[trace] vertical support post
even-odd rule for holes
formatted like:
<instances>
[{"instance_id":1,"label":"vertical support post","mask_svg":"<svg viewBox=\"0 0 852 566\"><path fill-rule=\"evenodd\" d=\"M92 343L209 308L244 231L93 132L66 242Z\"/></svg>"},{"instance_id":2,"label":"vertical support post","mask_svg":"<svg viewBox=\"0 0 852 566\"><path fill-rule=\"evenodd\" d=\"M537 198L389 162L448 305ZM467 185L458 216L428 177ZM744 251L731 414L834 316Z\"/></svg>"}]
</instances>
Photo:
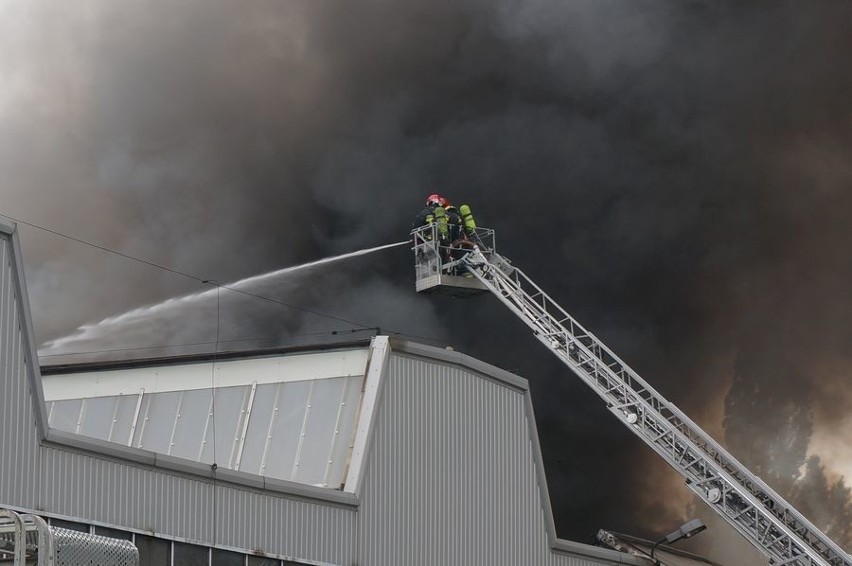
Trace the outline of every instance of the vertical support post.
<instances>
[{"instance_id":1,"label":"vertical support post","mask_svg":"<svg viewBox=\"0 0 852 566\"><path fill-rule=\"evenodd\" d=\"M373 427L373 422L383 377L389 356L390 349L388 336L375 336L371 345L371 352L366 373L359 415L357 421L357 429L344 487L344 491L352 493L358 493L363 479L363 466Z\"/></svg>"}]
</instances>

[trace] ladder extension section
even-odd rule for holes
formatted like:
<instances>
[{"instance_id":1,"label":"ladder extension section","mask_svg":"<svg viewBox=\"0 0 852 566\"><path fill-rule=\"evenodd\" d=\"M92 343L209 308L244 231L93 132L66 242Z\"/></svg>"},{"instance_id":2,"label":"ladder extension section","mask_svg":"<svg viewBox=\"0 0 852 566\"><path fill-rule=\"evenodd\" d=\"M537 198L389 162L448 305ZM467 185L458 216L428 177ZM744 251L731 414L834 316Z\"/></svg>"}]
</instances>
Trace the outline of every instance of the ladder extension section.
<instances>
[{"instance_id":1,"label":"ladder extension section","mask_svg":"<svg viewBox=\"0 0 852 566\"><path fill-rule=\"evenodd\" d=\"M608 409L683 476L689 488L714 509L731 525L774 563L798 566L852 566L852 558L761 480L750 472L675 406L652 388L598 339L584 328L523 273L496 254L476 248L463 259L467 269L502 302L531 328L537 338L566 364L606 402Z\"/></svg>"}]
</instances>

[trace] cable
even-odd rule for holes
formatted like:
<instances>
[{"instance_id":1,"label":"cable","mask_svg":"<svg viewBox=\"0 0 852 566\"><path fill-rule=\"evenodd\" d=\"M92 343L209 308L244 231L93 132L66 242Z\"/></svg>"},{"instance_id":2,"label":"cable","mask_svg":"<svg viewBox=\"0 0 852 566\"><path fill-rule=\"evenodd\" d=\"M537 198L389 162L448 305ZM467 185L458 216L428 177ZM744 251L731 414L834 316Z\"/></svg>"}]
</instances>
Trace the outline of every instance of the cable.
<instances>
[{"instance_id":1,"label":"cable","mask_svg":"<svg viewBox=\"0 0 852 566\"><path fill-rule=\"evenodd\" d=\"M110 253L157 268L204 283L208 282L199 277L186 273L146 260L139 258L90 242L38 225L16 218L9 216L5 216L17 223L23 224L52 234L67 239Z\"/></svg>"},{"instance_id":2,"label":"cable","mask_svg":"<svg viewBox=\"0 0 852 566\"><path fill-rule=\"evenodd\" d=\"M85 245L131 260L200 282L207 285L214 286L283 306L318 316L367 328L372 326L354 321L276 300L269 297L248 292L221 284L212 279L207 279L168 267L90 242L32 223L14 217L6 216L11 220L49 233Z\"/></svg>"},{"instance_id":3,"label":"cable","mask_svg":"<svg viewBox=\"0 0 852 566\"><path fill-rule=\"evenodd\" d=\"M207 279L143 259L97 244L72 236L23 220L10 216L5 216L12 221L88 246L134 261L194 280L200 283L231 291L278 305L336 321L361 327L366 330L376 327L374 325L370 325L303 307L287 303L268 297L220 284L211 279Z\"/></svg>"}]
</instances>

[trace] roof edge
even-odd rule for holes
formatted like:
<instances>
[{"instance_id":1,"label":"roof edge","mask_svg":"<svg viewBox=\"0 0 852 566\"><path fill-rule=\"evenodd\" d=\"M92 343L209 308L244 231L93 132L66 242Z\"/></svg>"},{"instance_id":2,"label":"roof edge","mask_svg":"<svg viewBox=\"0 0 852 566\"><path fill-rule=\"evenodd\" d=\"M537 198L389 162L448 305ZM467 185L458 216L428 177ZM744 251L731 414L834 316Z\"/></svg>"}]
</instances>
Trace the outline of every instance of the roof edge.
<instances>
[{"instance_id":1,"label":"roof edge","mask_svg":"<svg viewBox=\"0 0 852 566\"><path fill-rule=\"evenodd\" d=\"M506 384L522 391L529 391L529 385L527 380L508 371L465 354L454 350L432 346L395 338L389 338L392 351L430 358L462 366L473 371Z\"/></svg>"},{"instance_id":2,"label":"roof edge","mask_svg":"<svg viewBox=\"0 0 852 566\"><path fill-rule=\"evenodd\" d=\"M217 361L229 361L239 359L270 357L284 355L370 347L371 339L359 339L311 345L285 346L270 348L220 352L216 353L211 352L171 356L163 356L128 360L72 363L40 366L41 375L56 375L72 373L151 367L166 364L172 365L198 363Z\"/></svg>"}]
</instances>

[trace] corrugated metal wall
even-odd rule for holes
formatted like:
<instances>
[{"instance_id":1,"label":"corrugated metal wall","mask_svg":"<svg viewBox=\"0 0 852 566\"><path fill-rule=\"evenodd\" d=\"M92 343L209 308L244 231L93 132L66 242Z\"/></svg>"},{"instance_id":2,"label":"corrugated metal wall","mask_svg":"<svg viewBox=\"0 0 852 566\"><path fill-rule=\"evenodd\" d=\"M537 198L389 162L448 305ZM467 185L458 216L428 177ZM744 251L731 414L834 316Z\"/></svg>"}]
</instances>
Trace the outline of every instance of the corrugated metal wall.
<instances>
[{"instance_id":1,"label":"corrugated metal wall","mask_svg":"<svg viewBox=\"0 0 852 566\"><path fill-rule=\"evenodd\" d=\"M14 265L14 253L10 237L0 230L0 506L23 508L121 528L150 531L207 545L222 545L336 564L353 564L357 513L355 509L224 484L215 485L211 480L162 471L145 466L98 456L71 448L40 444L27 375L27 340L22 328L23 312Z\"/></svg>"},{"instance_id":2,"label":"corrugated metal wall","mask_svg":"<svg viewBox=\"0 0 852 566\"><path fill-rule=\"evenodd\" d=\"M21 506L34 501L37 495L37 484L31 474L40 464L39 439L27 375L26 341L21 329L22 323L17 281L14 265L14 253L10 237L0 231L0 502Z\"/></svg>"},{"instance_id":3,"label":"corrugated metal wall","mask_svg":"<svg viewBox=\"0 0 852 566\"><path fill-rule=\"evenodd\" d=\"M394 352L384 384L360 510L360 563L374 566L409 565L592 565L606 562L557 554L551 552L531 441L531 426L527 419L525 392L509 385L477 375L458 367Z\"/></svg>"},{"instance_id":4,"label":"corrugated metal wall","mask_svg":"<svg viewBox=\"0 0 852 566\"><path fill-rule=\"evenodd\" d=\"M23 321L28 319L15 272L12 242L0 226L0 505L29 509L122 528L147 531L209 545L219 545L348 566L487 565L590 566L617 562L553 553L547 532L550 525L542 486L527 391L518 379L514 385L453 364L394 351L380 391L358 508L273 493L164 470L56 444L40 444L26 364L30 342Z\"/></svg>"}]
</instances>

